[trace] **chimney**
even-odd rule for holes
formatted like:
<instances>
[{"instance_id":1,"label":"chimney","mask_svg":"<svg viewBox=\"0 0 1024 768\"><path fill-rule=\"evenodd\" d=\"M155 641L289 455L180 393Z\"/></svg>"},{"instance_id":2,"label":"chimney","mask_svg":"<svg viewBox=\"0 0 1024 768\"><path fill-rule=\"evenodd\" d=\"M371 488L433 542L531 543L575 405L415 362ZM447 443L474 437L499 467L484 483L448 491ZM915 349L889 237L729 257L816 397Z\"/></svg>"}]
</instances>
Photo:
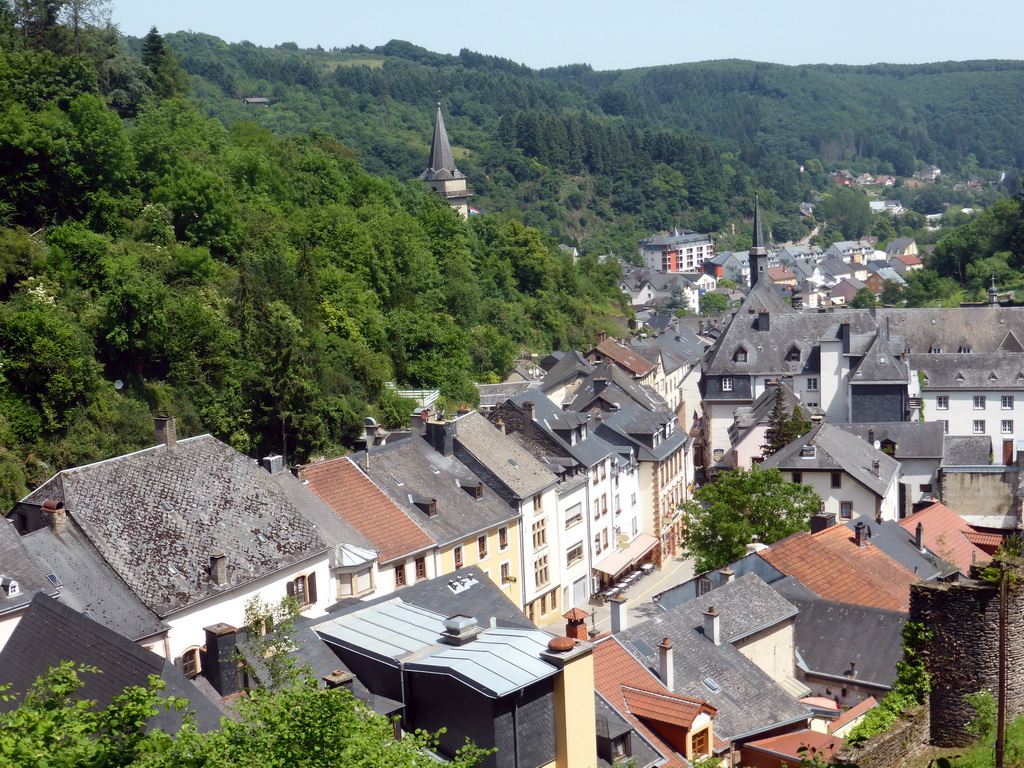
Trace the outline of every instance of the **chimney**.
<instances>
[{"instance_id":1,"label":"chimney","mask_svg":"<svg viewBox=\"0 0 1024 768\"><path fill-rule=\"evenodd\" d=\"M211 578L215 585L222 586L227 583L227 562L225 554L221 553L210 554L210 563L209 570Z\"/></svg>"},{"instance_id":2,"label":"chimney","mask_svg":"<svg viewBox=\"0 0 1024 768\"><path fill-rule=\"evenodd\" d=\"M735 579L735 571L727 566L719 570L719 574L723 577L723 583L725 584L732 583Z\"/></svg>"},{"instance_id":3,"label":"chimney","mask_svg":"<svg viewBox=\"0 0 1024 768\"><path fill-rule=\"evenodd\" d=\"M273 455L265 457L261 460L261 464L266 471L273 475L279 474L284 468L284 458L280 455Z\"/></svg>"},{"instance_id":4,"label":"chimney","mask_svg":"<svg viewBox=\"0 0 1024 768\"><path fill-rule=\"evenodd\" d=\"M444 620L443 624L445 629L441 634L441 641L446 644L456 646L461 646L473 641L482 631L477 625L476 618L458 614Z\"/></svg>"},{"instance_id":5,"label":"chimney","mask_svg":"<svg viewBox=\"0 0 1024 768\"><path fill-rule=\"evenodd\" d=\"M156 445L164 445L169 448L176 445L176 419L164 412L153 417L153 420L156 433Z\"/></svg>"},{"instance_id":6,"label":"chimney","mask_svg":"<svg viewBox=\"0 0 1024 768\"><path fill-rule=\"evenodd\" d=\"M495 421L495 426L499 429L502 434L506 434L505 425L503 421L500 417Z\"/></svg>"},{"instance_id":7,"label":"chimney","mask_svg":"<svg viewBox=\"0 0 1024 768\"><path fill-rule=\"evenodd\" d=\"M848 320L844 320L840 325L839 330L839 337L842 343L842 352L845 354L850 354L851 330L850 324Z\"/></svg>"},{"instance_id":8,"label":"chimney","mask_svg":"<svg viewBox=\"0 0 1024 768\"><path fill-rule=\"evenodd\" d=\"M597 743L594 678L593 644L564 637L554 637L549 641L547 649L541 652L540 658L558 671L553 678L553 711L556 761L550 764L558 768L571 768L597 766L596 747Z\"/></svg>"},{"instance_id":9,"label":"chimney","mask_svg":"<svg viewBox=\"0 0 1024 768\"><path fill-rule=\"evenodd\" d=\"M880 472L880 462L877 460L872 460L872 472L875 476L879 476Z\"/></svg>"},{"instance_id":10,"label":"chimney","mask_svg":"<svg viewBox=\"0 0 1024 768\"><path fill-rule=\"evenodd\" d=\"M619 594L609 598L611 613L611 634L617 634L628 628L628 622L627 601L625 595Z\"/></svg>"},{"instance_id":11,"label":"chimney","mask_svg":"<svg viewBox=\"0 0 1024 768\"><path fill-rule=\"evenodd\" d=\"M607 336L606 332L602 330L598 332L598 344L602 343L606 340Z\"/></svg>"},{"instance_id":12,"label":"chimney","mask_svg":"<svg viewBox=\"0 0 1024 768\"><path fill-rule=\"evenodd\" d=\"M524 437L531 437L534 428L535 408L535 403L531 400L523 401L523 425L522 432Z\"/></svg>"},{"instance_id":13,"label":"chimney","mask_svg":"<svg viewBox=\"0 0 1024 768\"><path fill-rule=\"evenodd\" d=\"M566 637L576 640L585 641L588 639L588 632L586 626L587 613L581 609L577 608L574 608L563 616L567 621L565 632Z\"/></svg>"},{"instance_id":14,"label":"chimney","mask_svg":"<svg viewBox=\"0 0 1024 768\"><path fill-rule=\"evenodd\" d=\"M412 434L417 435L423 435L425 432L425 426L429 419L429 410L424 409L416 413L413 413L410 418L410 429Z\"/></svg>"},{"instance_id":15,"label":"chimney","mask_svg":"<svg viewBox=\"0 0 1024 768\"><path fill-rule=\"evenodd\" d=\"M868 434L868 441L873 447L875 444L875 435L873 427L869 427Z\"/></svg>"},{"instance_id":16,"label":"chimney","mask_svg":"<svg viewBox=\"0 0 1024 768\"><path fill-rule=\"evenodd\" d=\"M600 394L606 388L608 383L606 378L602 377L595 378L593 383L594 389L595 394Z\"/></svg>"},{"instance_id":17,"label":"chimney","mask_svg":"<svg viewBox=\"0 0 1024 768\"><path fill-rule=\"evenodd\" d=\"M915 532L915 544L919 551L924 552L925 550L923 539L923 524L918 521Z\"/></svg>"},{"instance_id":18,"label":"chimney","mask_svg":"<svg viewBox=\"0 0 1024 768\"><path fill-rule=\"evenodd\" d=\"M851 660L850 665L850 669L847 671L845 676L851 680L855 680L857 676L856 668L856 660Z\"/></svg>"},{"instance_id":19,"label":"chimney","mask_svg":"<svg viewBox=\"0 0 1024 768\"><path fill-rule=\"evenodd\" d=\"M664 686L671 692L674 687L674 660L673 645L670 640L666 636L658 646L659 654L659 676Z\"/></svg>"},{"instance_id":20,"label":"chimney","mask_svg":"<svg viewBox=\"0 0 1024 768\"><path fill-rule=\"evenodd\" d=\"M353 673L343 670L333 670L330 674L321 677L327 688L339 688L343 687L347 690L352 691L355 678Z\"/></svg>"},{"instance_id":21,"label":"chimney","mask_svg":"<svg viewBox=\"0 0 1024 768\"><path fill-rule=\"evenodd\" d=\"M755 534L752 538L750 543L745 546L745 550L746 554L753 554L768 549L767 545L762 544L759 540L759 537Z\"/></svg>"},{"instance_id":22,"label":"chimney","mask_svg":"<svg viewBox=\"0 0 1024 768\"><path fill-rule=\"evenodd\" d=\"M810 516L810 534L816 534L832 526L835 522L835 517L833 513L828 513L821 511Z\"/></svg>"},{"instance_id":23,"label":"chimney","mask_svg":"<svg viewBox=\"0 0 1024 768\"><path fill-rule=\"evenodd\" d=\"M241 688L239 677L239 663L236 653L236 628L224 623L219 623L204 628L206 639L206 657L203 666L205 676L222 697L227 697L239 692Z\"/></svg>"},{"instance_id":24,"label":"chimney","mask_svg":"<svg viewBox=\"0 0 1024 768\"><path fill-rule=\"evenodd\" d=\"M756 330L760 332L768 332L770 329L770 314L768 310L761 310L758 314L756 322Z\"/></svg>"},{"instance_id":25,"label":"chimney","mask_svg":"<svg viewBox=\"0 0 1024 768\"><path fill-rule=\"evenodd\" d=\"M458 407L457 412L457 418L467 415L472 412L472 409L466 405L463 404Z\"/></svg>"},{"instance_id":26,"label":"chimney","mask_svg":"<svg viewBox=\"0 0 1024 768\"><path fill-rule=\"evenodd\" d=\"M855 540L858 547L863 548L867 546L867 526L862 520L855 525Z\"/></svg>"},{"instance_id":27,"label":"chimney","mask_svg":"<svg viewBox=\"0 0 1024 768\"><path fill-rule=\"evenodd\" d=\"M704 635L716 645L720 645L721 641L720 614L713 606L709 606L707 610L703 613L704 619Z\"/></svg>"},{"instance_id":28,"label":"chimney","mask_svg":"<svg viewBox=\"0 0 1024 768\"><path fill-rule=\"evenodd\" d=\"M436 451L446 457L452 456L453 452L453 439L454 427L447 422L434 420L427 423L426 435L429 442Z\"/></svg>"},{"instance_id":29,"label":"chimney","mask_svg":"<svg viewBox=\"0 0 1024 768\"><path fill-rule=\"evenodd\" d=\"M42 521L56 534L60 534L67 530L67 517L64 503L48 499L43 502L41 510Z\"/></svg>"}]
</instances>

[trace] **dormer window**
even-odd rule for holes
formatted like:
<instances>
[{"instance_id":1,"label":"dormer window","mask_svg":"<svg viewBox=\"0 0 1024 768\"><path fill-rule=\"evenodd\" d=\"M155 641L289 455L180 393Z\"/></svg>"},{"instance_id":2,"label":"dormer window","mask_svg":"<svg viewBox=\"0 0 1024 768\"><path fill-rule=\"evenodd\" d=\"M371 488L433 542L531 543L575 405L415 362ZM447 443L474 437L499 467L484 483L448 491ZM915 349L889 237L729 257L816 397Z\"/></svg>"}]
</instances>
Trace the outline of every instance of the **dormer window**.
<instances>
[{"instance_id":1,"label":"dormer window","mask_svg":"<svg viewBox=\"0 0 1024 768\"><path fill-rule=\"evenodd\" d=\"M805 445L801 448L801 452L800 454L801 458L815 458L815 445Z\"/></svg>"},{"instance_id":2,"label":"dormer window","mask_svg":"<svg viewBox=\"0 0 1024 768\"><path fill-rule=\"evenodd\" d=\"M17 596L21 594L19 585L16 579L4 576L0 578L0 586L3 590L5 596L10 597Z\"/></svg>"},{"instance_id":3,"label":"dormer window","mask_svg":"<svg viewBox=\"0 0 1024 768\"><path fill-rule=\"evenodd\" d=\"M794 346L789 349L789 350L786 356L786 362L799 362L800 358L800 351L798 347Z\"/></svg>"},{"instance_id":4,"label":"dormer window","mask_svg":"<svg viewBox=\"0 0 1024 768\"><path fill-rule=\"evenodd\" d=\"M747 351L744 347L739 347L735 352L733 358L733 362L747 362Z\"/></svg>"},{"instance_id":5,"label":"dormer window","mask_svg":"<svg viewBox=\"0 0 1024 768\"><path fill-rule=\"evenodd\" d=\"M726 376L721 378L721 391L725 392L729 392L733 391L734 385L734 380L732 376Z\"/></svg>"},{"instance_id":6,"label":"dormer window","mask_svg":"<svg viewBox=\"0 0 1024 768\"><path fill-rule=\"evenodd\" d=\"M968 354L972 351L970 346L962 344L958 349L958 353L964 354Z\"/></svg>"},{"instance_id":7,"label":"dormer window","mask_svg":"<svg viewBox=\"0 0 1024 768\"><path fill-rule=\"evenodd\" d=\"M941 347L937 344L932 344L929 349L929 353L934 354L938 354L942 352Z\"/></svg>"}]
</instances>

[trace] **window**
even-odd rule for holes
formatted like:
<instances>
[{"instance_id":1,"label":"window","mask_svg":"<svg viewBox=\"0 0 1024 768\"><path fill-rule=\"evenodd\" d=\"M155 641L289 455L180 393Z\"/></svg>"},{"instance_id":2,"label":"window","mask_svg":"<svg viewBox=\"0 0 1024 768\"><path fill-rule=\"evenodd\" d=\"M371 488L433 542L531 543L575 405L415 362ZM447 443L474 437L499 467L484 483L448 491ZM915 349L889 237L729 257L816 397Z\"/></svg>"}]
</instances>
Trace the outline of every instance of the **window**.
<instances>
[{"instance_id":1,"label":"window","mask_svg":"<svg viewBox=\"0 0 1024 768\"><path fill-rule=\"evenodd\" d=\"M425 557L419 557L415 559L415 576L417 581L427 579L427 574Z\"/></svg>"},{"instance_id":2,"label":"window","mask_svg":"<svg viewBox=\"0 0 1024 768\"><path fill-rule=\"evenodd\" d=\"M500 574L501 584L505 584L510 582L511 577L510 570L510 563L506 562L501 564L500 569Z\"/></svg>"},{"instance_id":3,"label":"window","mask_svg":"<svg viewBox=\"0 0 1024 768\"><path fill-rule=\"evenodd\" d=\"M798 347L795 346L790 348L788 352L787 351L786 361L791 362L800 361L800 351Z\"/></svg>"},{"instance_id":4,"label":"window","mask_svg":"<svg viewBox=\"0 0 1024 768\"><path fill-rule=\"evenodd\" d=\"M936 406L937 410L949 410L949 396L936 396Z\"/></svg>"},{"instance_id":5,"label":"window","mask_svg":"<svg viewBox=\"0 0 1024 768\"><path fill-rule=\"evenodd\" d=\"M600 535L598 533L594 538L594 544L595 554L600 554L602 551Z\"/></svg>"},{"instance_id":6,"label":"window","mask_svg":"<svg viewBox=\"0 0 1024 768\"><path fill-rule=\"evenodd\" d=\"M1014 430L1013 425L1013 420L1001 420L1001 434L1012 434Z\"/></svg>"},{"instance_id":7,"label":"window","mask_svg":"<svg viewBox=\"0 0 1024 768\"><path fill-rule=\"evenodd\" d=\"M635 492L631 494L631 506L635 506L637 502L636 492L635 494Z\"/></svg>"},{"instance_id":8,"label":"window","mask_svg":"<svg viewBox=\"0 0 1024 768\"><path fill-rule=\"evenodd\" d=\"M508 531L507 527L501 527L498 532L499 550L503 550L507 549L509 545L508 536Z\"/></svg>"},{"instance_id":9,"label":"window","mask_svg":"<svg viewBox=\"0 0 1024 768\"><path fill-rule=\"evenodd\" d=\"M974 410L984 410L986 407L986 396L973 396L973 406Z\"/></svg>"},{"instance_id":10,"label":"window","mask_svg":"<svg viewBox=\"0 0 1024 768\"><path fill-rule=\"evenodd\" d=\"M708 735L708 729L705 729L695 734L692 738L692 752L694 756L701 755L710 755Z\"/></svg>"},{"instance_id":11,"label":"window","mask_svg":"<svg viewBox=\"0 0 1024 768\"><path fill-rule=\"evenodd\" d=\"M584 557L583 544L581 543L567 550L566 557L567 565L570 567L583 560Z\"/></svg>"},{"instance_id":12,"label":"window","mask_svg":"<svg viewBox=\"0 0 1024 768\"><path fill-rule=\"evenodd\" d=\"M534 566L535 584L537 588L547 585L550 579L549 573L548 554L534 560Z\"/></svg>"},{"instance_id":13,"label":"window","mask_svg":"<svg viewBox=\"0 0 1024 768\"><path fill-rule=\"evenodd\" d=\"M803 458L815 458L816 454L816 450L814 445L805 445L801 448L800 457Z\"/></svg>"},{"instance_id":14,"label":"window","mask_svg":"<svg viewBox=\"0 0 1024 768\"><path fill-rule=\"evenodd\" d=\"M802 484L802 472L792 472L792 482L798 484Z\"/></svg>"},{"instance_id":15,"label":"window","mask_svg":"<svg viewBox=\"0 0 1024 768\"><path fill-rule=\"evenodd\" d=\"M488 556L488 544L486 534L478 537L477 543L478 545L478 560L485 560Z\"/></svg>"},{"instance_id":16,"label":"window","mask_svg":"<svg viewBox=\"0 0 1024 768\"><path fill-rule=\"evenodd\" d=\"M608 512L607 498L607 494L602 494L601 499L602 514L607 514Z\"/></svg>"},{"instance_id":17,"label":"window","mask_svg":"<svg viewBox=\"0 0 1024 768\"><path fill-rule=\"evenodd\" d=\"M1014 407L1014 396L1001 396L1001 409L1006 410L1012 410Z\"/></svg>"},{"instance_id":18,"label":"window","mask_svg":"<svg viewBox=\"0 0 1024 768\"><path fill-rule=\"evenodd\" d=\"M831 472L831 488L842 488L842 472Z\"/></svg>"},{"instance_id":19,"label":"window","mask_svg":"<svg viewBox=\"0 0 1024 768\"><path fill-rule=\"evenodd\" d=\"M616 738L611 741L611 750L612 762L617 763L625 761L630 756L629 743L629 732Z\"/></svg>"},{"instance_id":20,"label":"window","mask_svg":"<svg viewBox=\"0 0 1024 768\"><path fill-rule=\"evenodd\" d=\"M920 492L926 494L930 494L933 492L933 488L932 484L928 483L929 484L921 484L919 487Z\"/></svg>"},{"instance_id":21,"label":"window","mask_svg":"<svg viewBox=\"0 0 1024 768\"><path fill-rule=\"evenodd\" d=\"M971 353L971 347L962 345L958 348L958 353L965 353L967 354Z\"/></svg>"},{"instance_id":22,"label":"window","mask_svg":"<svg viewBox=\"0 0 1024 768\"><path fill-rule=\"evenodd\" d=\"M404 563L395 566L394 570L395 582L396 587L401 587L406 585L406 577L405 566Z\"/></svg>"},{"instance_id":23,"label":"window","mask_svg":"<svg viewBox=\"0 0 1024 768\"><path fill-rule=\"evenodd\" d=\"M709 593L713 590L713 585L710 579L706 578L701 578L698 582L698 596L703 596Z\"/></svg>"},{"instance_id":24,"label":"window","mask_svg":"<svg viewBox=\"0 0 1024 768\"><path fill-rule=\"evenodd\" d=\"M815 377L808 377L807 382L807 391L818 391L818 379Z\"/></svg>"},{"instance_id":25,"label":"window","mask_svg":"<svg viewBox=\"0 0 1024 768\"><path fill-rule=\"evenodd\" d=\"M598 499L595 499L593 503L594 520L599 520L600 516L600 503Z\"/></svg>"},{"instance_id":26,"label":"window","mask_svg":"<svg viewBox=\"0 0 1024 768\"><path fill-rule=\"evenodd\" d=\"M311 572L311 574L299 576L292 581L288 582L286 589L288 595L294 597L300 606L304 606L311 605L317 602L316 574Z\"/></svg>"},{"instance_id":27,"label":"window","mask_svg":"<svg viewBox=\"0 0 1024 768\"><path fill-rule=\"evenodd\" d=\"M461 546L456 546L453 551L454 559L454 565L455 569L459 569L464 566L463 547Z\"/></svg>"},{"instance_id":28,"label":"window","mask_svg":"<svg viewBox=\"0 0 1024 768\"><path fill-rule=\"evenodd\" d=\"M725 392L729 392L733 390L733 377L722 377L721 382L721 391Z\"/></svg>"},{"instance_id":29,"label":"window","mask_svg":"<svg viewBox=\"0 0 1024 768\"><path fill-rule=\"evenodd\" d=\"M747 352L743 347L737 349L733 357L734 362L747 362Z\"/></svg>"},{"instance_id":30,"label":"window","mask_svg":"<svg viewBox=\"0 0 1024 768\"><path fill-rule=\"evenodd\" d=\"M948 435L949 431L949 421L947 420L939 420L938 424L939 423L942 424L943 428L943 433Z\"/></svg>"},{"instance_id":31,"label":"window","mask_svg":"<svg viewBox=\"0 0 1024 768\"><path fill-rule=\"evenodd\" d=\"M602 544L603 548L608 549L609 545L608 529L606 528L601 531Z\"/></svg>"},{"instance_id":32,"label":"window","mask_svg":"<svg viewBox=\"0 0 1024 768\"><path fill-rule=\"evenodd\" d=\"M372 568L368 567L353 573L340 573L337 575L338 593L339 597L358 596L373 591L374 588Z\"/></svg>"},{"instance_id":33,"label":"window","mask_svg":"<svg viewBox=\"0 0 1024 768\"><path fill-rule=\"evenodd\" d=\"M536 550L546 545L546 518L543 518L533 523L532 527L533 547Z\"/></svg>"},{"instance_id":34,"label":"window","mask_svg":"<svg viewBox=\"0 0 1024 768\"><path fill-rule=\"evenodd\" d=\"M602 461L600 465L600 476L601 480L605 480L607 477L607 461Z\"/></svg>"},{"instance_id":35,"label":"window","mask_svg":"<svg viewBox=\"0 0 1024 768\"><path fill-rule=\"evenodd\" d=\"M852 519L853 506L852 502L845 502L840 502L840 515L841 519L847 520Z\"/></svg>"},{"instance_id":36,"label":"window","mask_svg":"<svg viewBox=\"0 0 1024 768\"><path fill-rule=\"evenodd\" d=\"M582 522L583 515L582 510L582 505L578 503L569 508L569 509L566 513L565 528L568 529Z\"/></svg>"},{"instance_id":37,"label":"window","mask_svg":"<svg viewBox=\"0 0 1024 768\"><path fill-rule=\"evenodd\" d=\"M985 421L983 420L973 420L973 434L985 434L986 430Z\"/></svg>"},{"instance_id":38,"label":"window","mask_svg":"<svg viewBox=\"0 0 1024 768\"><path fill-rule=\"evenodd\" d=\"M537 512L541 511L542 507L542 494L536 494L533 498L534 511Z\"/></svg>"},{"instance_id":39,"label":"window","mask_svg":"<svg viewBox=\"0 0 1024 768\"><path fill-rule=\"evenodd\" d=\"M195 678L201 672L200 650L197 646L185 650L182 655L182 667L184 675L190 679Z\"/></svg>"},{"instance_id":40,"label":"window","mask_svg":"<svg viewBox=\"0 0 1024 768\"><path fill-rule=\"evenodd\" d=\"M933 344L929 349L929 353L936 354L940 354L942 350L940 346L936 345Z\"/></svg>"}]
</instances>

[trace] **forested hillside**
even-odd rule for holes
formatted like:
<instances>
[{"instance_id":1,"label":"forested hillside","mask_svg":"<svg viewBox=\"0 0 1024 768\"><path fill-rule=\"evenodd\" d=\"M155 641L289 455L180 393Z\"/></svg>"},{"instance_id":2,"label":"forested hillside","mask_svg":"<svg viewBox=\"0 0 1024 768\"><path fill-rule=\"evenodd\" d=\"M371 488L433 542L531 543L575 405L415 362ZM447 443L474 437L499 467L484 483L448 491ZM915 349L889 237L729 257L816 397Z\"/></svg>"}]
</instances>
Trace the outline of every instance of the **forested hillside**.
<instances>
[{"instance_id":1,"label":"forested hillside","mask_svg":"<svg viewBox=\"0 0 1024 768\"><path fill-rule=\"evenodd\" d=\"M0 256L0 508L60 469L152 444L151 411L173 412L184 435L208 431L254 456L283 451L290 462L344 450L360 434L362 417L370 413L391 426L406 420L410 405L397 400L384 383L440 388L446 403L475 402L474 381L497 381L520 351L582 346L629 310L617 288L617 270L590 258L576 263L533 229L501 216L476 217L467 224L423 184L370 175L357 161L355 152L316 126L286 138L246 121L226 127L185 97L190 85L161 36L152 33L134 58L108 31L81 29L78 54L72 29L44 17L15 25L7 15L0 57Z\"/></svg>"}]
</instances>

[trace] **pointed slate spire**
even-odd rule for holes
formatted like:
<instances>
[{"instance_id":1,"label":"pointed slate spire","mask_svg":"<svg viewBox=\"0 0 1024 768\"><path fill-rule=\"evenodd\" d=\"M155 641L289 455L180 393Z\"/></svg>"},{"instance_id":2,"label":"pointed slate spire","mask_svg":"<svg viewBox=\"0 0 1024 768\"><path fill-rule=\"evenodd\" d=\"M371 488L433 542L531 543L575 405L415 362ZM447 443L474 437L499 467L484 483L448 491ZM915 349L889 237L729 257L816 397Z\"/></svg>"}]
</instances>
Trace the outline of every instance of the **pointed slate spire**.
<instances>
[{"instance_id":1,"label":"pointed slate spire","mask_svg":"<svg viewBox=\"0 0 1024 768\"><path fill-rule=\"evenodd\" d=\"M748 259L750 274L750 284L752 289L756 286L761 278L765 276L765 271L767 267L767 252L764 241L761 214L759 202L759 195L755 194L755 200L753 245L748 254Z\"/></svg>"},{"instance_id":2,"label":"pointed slate spire","mask_svg":"<svg viewBox=\"0 0 1024 768\"><path fill-rule=\"evenodd\" d=\"M465 177L455 166L446 130L444 125L440 102L438 102L435 126L431 147L428 169L419 177L427 181L463 178Z\"/></svg>"}]
</instances>

